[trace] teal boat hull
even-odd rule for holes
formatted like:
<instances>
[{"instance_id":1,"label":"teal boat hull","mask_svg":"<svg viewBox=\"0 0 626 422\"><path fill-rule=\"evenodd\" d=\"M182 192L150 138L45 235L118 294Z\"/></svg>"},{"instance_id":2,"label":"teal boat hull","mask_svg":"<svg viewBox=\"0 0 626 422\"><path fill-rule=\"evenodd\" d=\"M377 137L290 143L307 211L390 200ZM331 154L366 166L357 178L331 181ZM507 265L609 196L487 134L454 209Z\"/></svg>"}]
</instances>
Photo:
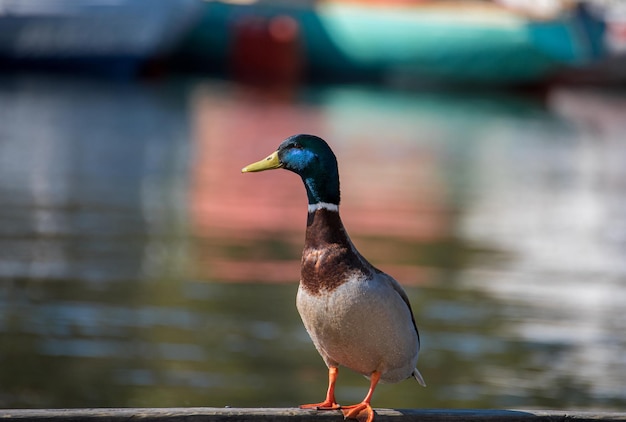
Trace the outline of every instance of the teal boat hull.
<instances>
[{"instance_id":1,"label":"teal boat hull","mask_svg":"<svg viewBox=\"0 0 626 422\"><path fill-rule=\"evenodd\" d=\"M247 22L257 26L265 24L268 29L273 19L286 16L298 25L297 49L291 48L292 59L303 64L293 69L303 69L309 77L359 79L363 77L406 78L417 81L474 84L519 84L540 82L565 69L586 66L598 57L597 40L602 38L601 29L590 31L573 12L551 20L532 20L506 11L456 10L451 7L396 6L385 7L349 2L321 2L308 7L284 6L264 3L243 5L206 1L203 20L192 32L180 51L187 57L193 57L194 63L226 71L232 70L233 57L245 57L247 53L236 54L241 47L238 36ZM266 63L258 59L250 63L259 69L265 64L276 69L277 58L269 52ZM255 52L269 44L264 41L255 46L253 38L246 48ZM261 30L256 27L259 37L272 37Z\"/></svg>"}]
</instances>

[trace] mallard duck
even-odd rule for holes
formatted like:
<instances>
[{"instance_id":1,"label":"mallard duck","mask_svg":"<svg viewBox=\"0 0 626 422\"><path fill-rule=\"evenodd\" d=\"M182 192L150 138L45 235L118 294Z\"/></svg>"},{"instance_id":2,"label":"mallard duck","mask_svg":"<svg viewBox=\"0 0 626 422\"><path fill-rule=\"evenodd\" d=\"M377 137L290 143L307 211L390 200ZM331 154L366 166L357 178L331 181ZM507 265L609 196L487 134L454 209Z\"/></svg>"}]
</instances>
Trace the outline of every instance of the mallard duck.
<instances>
[{"instance_id":1,"label":"mallard duck","mask_svg":"<svg viewBox=\"0 0 626 422\"><path fill-rule=\"evenodd\" d=\"M287 138L269 157L242 168L243 173L283 168L299 175L305 186L308 199L308 214L305 241L301 263L301 276L296 301L297 308L306 329L329 371L329 382L325 400L319 403L305 404L300 408L314 408L322 410L341 409L345 417L370 422L375 418L370 402L378 382L394 383L412 377L425 387L424 381L416 366L420 344L418 331L406 293L395 279L371 265L356 249L346 232L339 214L340 192L337 160L329 145L317 136L301 134ZM335 400L335 386L340 366L349 368L370 379L369 391L361 403L350 406L340 406Z\"/></svg>"}]
</instances>

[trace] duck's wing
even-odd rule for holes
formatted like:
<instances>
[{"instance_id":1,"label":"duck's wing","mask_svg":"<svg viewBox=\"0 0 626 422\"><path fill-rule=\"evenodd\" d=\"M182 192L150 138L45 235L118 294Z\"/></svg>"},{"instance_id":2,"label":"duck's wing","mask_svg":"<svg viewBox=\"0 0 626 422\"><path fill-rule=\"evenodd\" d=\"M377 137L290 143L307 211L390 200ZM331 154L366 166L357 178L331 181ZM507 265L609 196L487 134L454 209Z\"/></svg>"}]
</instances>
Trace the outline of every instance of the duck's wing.
<instances>
[{"instance_id":1,"label":"duck's wing","mask_svg":"<svg viewBox=\"0 0 626 422\"><path fill-rule=\"evenodd\" d=\"M412 320L413 326L417 335L418 343L418 350L419 352L420 340L419 332L418 330L410 302L406 293L402 286L392 277L385 273L384 274L381 270L380 274L399 295L402 299L408 308ZM412 375L418 382L418 383L426 388L426 384L420 372L415 368Z\"/></svg>"},{"instance_id":2,"label":"duck's wing","mask_svg":"<svg viewBox=\"0 0 626 422\"><path fill-rule=\"evenodd\" d=\"M379 270L380 274L379 275L383 277L387 282L400 296L408 308L412 321L414 328L418 338L418 344L420 341L419 332L417 327L411 305L408 298L407 294L403 288L394 278L387 274Z\"/></svg>"}]
</instances>

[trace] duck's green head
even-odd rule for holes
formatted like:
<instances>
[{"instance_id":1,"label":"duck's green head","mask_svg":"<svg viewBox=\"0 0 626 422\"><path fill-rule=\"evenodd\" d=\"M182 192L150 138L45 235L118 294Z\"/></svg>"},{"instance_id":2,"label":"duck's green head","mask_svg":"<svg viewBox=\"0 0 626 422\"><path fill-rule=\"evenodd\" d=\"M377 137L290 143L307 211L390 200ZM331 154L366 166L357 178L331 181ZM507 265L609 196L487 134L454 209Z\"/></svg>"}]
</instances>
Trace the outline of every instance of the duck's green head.
<instances>
[{"instance_id":1,"label":"duck's green head","mask_svg":"<svg viewBox=\"0 0 626 422\"><path fill-rule=\"evenodd\" d=\"M242 172L255 172L273 169L282 168L289 170L301 176L306 188L309 205L324 203L338 205L340 200L338 167L336 157L326 142L322 139L313 135L300 134L289 137L281 143L277 150L266 158L242 168Z\"/></svg>"}]
</instances>

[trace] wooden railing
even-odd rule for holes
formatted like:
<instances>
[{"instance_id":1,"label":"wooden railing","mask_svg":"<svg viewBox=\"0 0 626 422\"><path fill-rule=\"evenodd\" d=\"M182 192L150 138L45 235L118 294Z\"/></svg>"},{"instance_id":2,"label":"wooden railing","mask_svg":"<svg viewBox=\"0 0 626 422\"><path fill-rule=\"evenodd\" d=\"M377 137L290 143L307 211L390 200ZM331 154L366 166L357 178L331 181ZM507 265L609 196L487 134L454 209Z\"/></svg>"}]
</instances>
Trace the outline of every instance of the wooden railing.
<instances>
[{"instance_id":1,"label":"wooden railing","mask_svg":"<svg viewBox=\"0 0 626 422\"><path fill-rule=\"evenodd\" d=\"M68 421L73 422L83 421L90 422L127 422L131 421L150 422L255 422L265 421L274 422L284 422L343 421L343 415L338 411L328 411L304 410L293 408L123 408L119 409L105 408L96 409L0 409L0 420L12 420L42 422ZM570 422L626 421L626 413L610 412L540 410L542 411L520 410L465 410L431 409L375 409L377 422L398 422L402 421L413 422Z\"/></svg>"}]
</instances>

